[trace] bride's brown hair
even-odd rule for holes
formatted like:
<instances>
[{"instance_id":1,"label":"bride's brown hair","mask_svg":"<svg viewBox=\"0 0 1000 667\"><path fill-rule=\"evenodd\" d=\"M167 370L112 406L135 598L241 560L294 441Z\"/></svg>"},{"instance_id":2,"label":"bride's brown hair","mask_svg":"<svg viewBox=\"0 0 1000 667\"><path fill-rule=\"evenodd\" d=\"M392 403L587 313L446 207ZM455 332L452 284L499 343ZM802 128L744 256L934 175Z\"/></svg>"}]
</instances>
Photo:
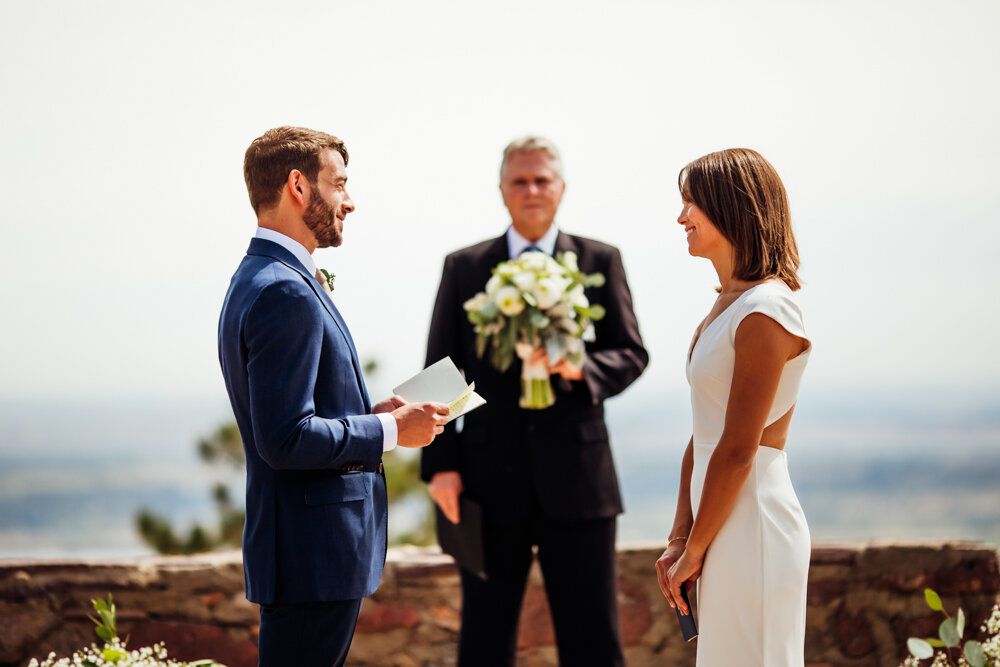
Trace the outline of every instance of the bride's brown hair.
<instances>
[{"instance_id":1,"label":"bride's brown hair","mask_svg":"<svg viewBox=\"0 0 1000 667\"><path fill-rule=\"evenodd\" d=\"M793 290L801 288L798 276L799 256L792 229L787 195L781 179L771 164L760 154L750 149L734 148L708 154L691 162L679 172L678 183L683 197L700 208L734 248L734 278L751 282L776 277Z\"/></svg>"}]
</instances>

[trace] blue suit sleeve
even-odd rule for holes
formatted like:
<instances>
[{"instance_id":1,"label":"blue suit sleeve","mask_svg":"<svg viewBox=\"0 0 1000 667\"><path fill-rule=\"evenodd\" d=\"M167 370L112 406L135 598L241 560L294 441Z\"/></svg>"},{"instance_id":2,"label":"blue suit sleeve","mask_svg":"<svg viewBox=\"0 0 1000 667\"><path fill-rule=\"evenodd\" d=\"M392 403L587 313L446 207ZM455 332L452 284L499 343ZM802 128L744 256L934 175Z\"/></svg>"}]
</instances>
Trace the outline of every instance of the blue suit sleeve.
<instances>
[{"instance_id":1,"label":"blue suit sleeve","mask_svg":"<svg viewBox=\"0 0 1000 667\"><path fill-rule=\"evenodd\" d=\"M376 415L350 414L322 417L316 416L314 398L321 354L323 350L325 312L308 286L300 281L287 280L272 282L263 289L247 312L244 327L244 343L247 347L247 368L253 431L257 450L263 460L274 469L336 469L347 463L363 462L374 467L381 458L383 433L379 419ZM343 353L350 364L350 351L345 340Z\"/></svg>"}]
</instances>

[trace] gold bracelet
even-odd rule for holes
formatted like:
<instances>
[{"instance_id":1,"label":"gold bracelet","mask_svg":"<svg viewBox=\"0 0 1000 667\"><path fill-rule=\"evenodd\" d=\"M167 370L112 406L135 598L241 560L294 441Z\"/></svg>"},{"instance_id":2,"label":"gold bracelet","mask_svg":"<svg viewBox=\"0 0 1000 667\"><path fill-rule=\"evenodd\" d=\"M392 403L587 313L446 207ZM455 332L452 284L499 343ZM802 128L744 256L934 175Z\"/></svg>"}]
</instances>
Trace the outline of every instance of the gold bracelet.
<instances>
[{"instance_id":1,"label":"gold bracelet","mask_svg":"<svg viewBox=\"0 0 1000 667\"><path fill-rule=\"evenodd\" d=\"M684 540L686 541L688 539L687 536L676 536L678 537L671 538L668 542L667 546L668 546L675 541L680 540Z\"/></svg>"}]
</instances>

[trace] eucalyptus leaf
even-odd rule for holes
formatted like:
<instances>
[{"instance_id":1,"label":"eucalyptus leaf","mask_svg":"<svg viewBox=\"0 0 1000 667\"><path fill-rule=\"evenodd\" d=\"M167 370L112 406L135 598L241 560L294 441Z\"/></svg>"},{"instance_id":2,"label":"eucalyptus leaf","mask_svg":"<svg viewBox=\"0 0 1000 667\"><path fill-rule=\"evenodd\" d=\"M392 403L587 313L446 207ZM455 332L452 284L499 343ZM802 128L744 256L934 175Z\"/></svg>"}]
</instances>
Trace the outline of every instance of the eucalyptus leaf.
<instances>
[{"instance_id":1,"label":"eucalyptus leaf","mask_svg":"<svg viewBox=\"0 0 1000 667\"><path fill-rule=\"evenodd\" d=\"M917 659L926 659L932 657L934 652L930 644L926 641L919 638L912 637L907 640L907 646L910 653Z\"/></svg>"},{"instance_id":2,"label":"eucalyptus leaf","mask_svg":"<svg viewBox=\"0 0 1000 667\"><path fill-rule=\"evenodd\" d=\"M545 346L546 353L551 364L556 364L566 356L566 348L564 336L556 335L548 339Z\"/></svg>"},{"instance_id":3,"label":"eucalyptus leaf","mask_svg":"<svg viewBox=\"0 0 1000 667\"><path fill-rule=\"evenodd\" d=\"M939 639L933 638L927 638L926 640L931 646L939 648L944 648L945 644Z\"/></svg>"},{"instance_id":4,"label":"eucalyptus leaf","mask_svg":"<svg viewBox=\"0 0 1000 667\"><path fill-rule=\"evenodd\" d=\"M987 658L981 644L976 641L971 640L966 642L963 648L963 652L966 659L972 667L984 667L987 663Z\"/></svg>"},{"instance_id":5,"label":"eucalyptus leaf","mask_svg":"<svg viewBox=\"0 0 1000 667\"><path fill-rule=\"evenodd\" d=\"M942 602L938 594L934 590L927 588L924 592L927 604L933 611L942 611L943 607Z\"/></svg>"},{"instance_id":6,"label":"eucalyptus leaf","mask_svg":"<svg viewBox=\"0 0 1000 667\"><path fill-rule=\"evenodd\" d=\"M959 645L961 637L957 630L956 618L946 618L941 624L939 628L939 634L940 638L947 647L955 647Z\"/></svg>"},{"instance_id":7,"label":"eucalyptus leaf","mask_svg":"<svg viewBox=\"0 0 1000 667\"><path fill-rule=\"evenodd\" d=\"M499 308L495 301L491 299L484 304L479 310L479 313L487 320L495 318L499 312Z\"/></svg>"},{"instance_id":8,"label":"eucalyptus leaf","mask_svg":"<svg viewBox=\"0 0 1000 667\"><path fill-rule=\"evenodd\" d=\"M956 629L960 638L964 633L964 629L966 618L963 610L960 607L957 612L956 619Z\"/></svg>"}]
</instances>

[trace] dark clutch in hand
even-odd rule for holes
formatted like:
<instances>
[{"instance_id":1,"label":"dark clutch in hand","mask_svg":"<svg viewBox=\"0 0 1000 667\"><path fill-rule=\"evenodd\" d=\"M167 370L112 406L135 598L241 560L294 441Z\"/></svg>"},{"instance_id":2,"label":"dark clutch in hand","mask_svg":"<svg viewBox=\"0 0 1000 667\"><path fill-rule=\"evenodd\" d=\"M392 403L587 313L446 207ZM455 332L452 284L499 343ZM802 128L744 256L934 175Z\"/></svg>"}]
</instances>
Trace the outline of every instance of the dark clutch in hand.
<instances>
[{"instance_id":1,"label":"dark clutch in hand","mask_svg":"<svg viewBox=\"0 0 1000 667\"><path fill-rule=\"evenodd\" d=\"M675 610L684 640L689 642L698 636L698 632L694 617L694 611L690 603L686 583L687 582L683 582L680 587L680 591L681 597L688 609L689 614L682 614L679 607L675 607Z\"/></svg>"}]
</instances>

